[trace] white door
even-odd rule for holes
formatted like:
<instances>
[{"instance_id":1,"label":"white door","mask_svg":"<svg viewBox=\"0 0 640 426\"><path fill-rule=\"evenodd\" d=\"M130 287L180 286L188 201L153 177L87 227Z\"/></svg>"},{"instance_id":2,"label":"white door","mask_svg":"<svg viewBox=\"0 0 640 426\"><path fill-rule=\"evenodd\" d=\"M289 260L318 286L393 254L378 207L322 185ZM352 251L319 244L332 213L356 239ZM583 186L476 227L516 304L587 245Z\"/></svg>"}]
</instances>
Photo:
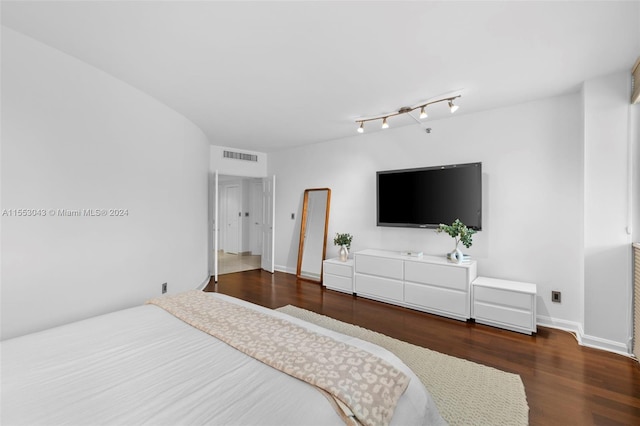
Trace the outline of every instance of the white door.
<instances>
[{"instance_id":1,"label":"white door","mask_svg":"<svg viewBox=\"0 0 640 426\"><path fill-rule=\"evenodd\" d=\"M275 175L271 177L263 179L263 212L262 231L263 235L262 242L262 247L261 268L269 272L273 273L275 269L274 264L274 243L275 221Z\"/></svg>"},{"instance_id":2,"label":"white door","mask_svg":"<svg viewBox=\"0 0 640 426\"><path fill-rule=\"evenodd\" d=\"M214 282L217 283L218 281L218 261L219 239L219 190L218 173L217 169L214 173L213 191L213 236L213 270Z\"/></svg>"},{"instance_id":3,"label":"white door","mask_svg":"<svg viewBox=\"0 0 640 426\"><path fill-rule=\"evenodd\" d=\"M262 225L263 197L262 193L263 189L263 185L261 181L253 181L251 187L251 217L249 218L251 222L250 235L250 249L252 255L262 255Z\"/></svg>"},{"instance_id":4,"label":"white door","mask_svg":"<svg viewBox=\"0 0 640 426\"><path fill-rule=\"evenodd\" d=\"M235 254L239 253L240 225L241 218L240 199L240 189L238 185L230 185L225 188L226 212L226 221L225 244L224 250L228 253Z\"/></svg>"}]
</instances>

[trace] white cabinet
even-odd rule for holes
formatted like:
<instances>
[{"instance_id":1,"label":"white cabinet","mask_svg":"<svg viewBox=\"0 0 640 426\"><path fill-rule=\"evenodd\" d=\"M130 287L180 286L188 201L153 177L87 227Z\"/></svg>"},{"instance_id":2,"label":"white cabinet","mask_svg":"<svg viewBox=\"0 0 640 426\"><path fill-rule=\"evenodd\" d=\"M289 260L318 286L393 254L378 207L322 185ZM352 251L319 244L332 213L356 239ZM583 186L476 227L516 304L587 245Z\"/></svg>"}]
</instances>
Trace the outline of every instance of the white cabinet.
<instances>
[{"instance_id":1,"label":"white cabinet","mask_svg":"<svg viewBox=\"0 0 640 426\"><path fill-rule=\"evenodd\" d=\"M335 259L325 261L324 284L330 288L397 305L465 321L473 317L476 322L523 333L531 334L536 332L536 285L532 284L477 276L477 265L475 261L464 262L460 264L449 262L445 257L425 256L416 257L403 255L399 252L369 249L355 253L353 262L348 265ZM340 266L345 269L336 270Z\"/></svg>"},{"instance_id":2,"label":"white cabinet","mask_svg":"<svg viewBox=\"0 0 640 426\"><path fill-rule=\"evenodd\" d=\"M473 301L472 310L472 316L476 322L528 334L536 333L536 300L537 288L535 284L505 280L483 277L479 277L472 282Z\"/></svg>"},{"instance_id":3,"label":"white cabinet","mask_svg":"<svg viewBox=\"0 0 640 426\"><path fill-rule=\"evenodd\" d=\"M364 250L354 254L354 291L357 295L461 320L470 319L470 283L476 278L477 272L476 262L472 261L458 264L448 262L445 257L429 256L414 257L403 255L397 252L378 250Z\"/></svg>"},{"instance_id":4,"label":"white cabinet","mask_svg":"<svg viewBox=\"0 0 640 426\"><path fill-rule=\"evenodd\" d=\"M349 259L346 261L341 261L336 258L332 259L328 259L323 261L323 285L328 288L339 291L351 294L354 292L353 287L353 259Z\"/></svg>"}]
</instances>

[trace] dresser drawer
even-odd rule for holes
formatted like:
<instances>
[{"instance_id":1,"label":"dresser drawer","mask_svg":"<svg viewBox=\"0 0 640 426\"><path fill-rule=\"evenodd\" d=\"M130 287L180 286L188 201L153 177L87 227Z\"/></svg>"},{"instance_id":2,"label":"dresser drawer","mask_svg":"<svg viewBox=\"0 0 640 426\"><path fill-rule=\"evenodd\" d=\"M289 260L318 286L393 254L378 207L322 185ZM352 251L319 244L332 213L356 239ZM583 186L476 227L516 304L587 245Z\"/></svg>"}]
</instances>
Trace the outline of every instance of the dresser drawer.
<instances>
[{"instance_id":1,"label":"dresser drawer","mask_svg":"<svg viewBox=\"0 0 640 426\"><path fill-rule=\"evenodd\" d=\"M331 289L349 293L353 293L352 277L346 277L324 273L323 280L323 285L326 287Z\"/></svg>"},{"instance_id":2,"label":"dresser drawer","mask_svg":"<svg viewBox=\"0 0 640 426\"><path fill-rule=\"evenodd\" d=\"M531 312L533 305L533 295L529 294L500 289L476 286L474 286L474 301L480 302L484 302L496 305L500 305L528 311Z\"/></svg>"},{"instance_id":3,"label":"dresser drawer","mask_svg":"<svg viewBox=\"0 0 640 426\"><path fill-rule=\"evenodd\" d=\"M531 312L512 308L487 304L480 302L474 302L474 316L477 322L481 323L486 322L490 325L494 325L509 329L520 328L530 331L535 331L534 317Z\"/></svg>"},{"instance_id":4,"label":"dresser drawer","mask_svg":"<svg viewBox=\"0 0 640 426\"><path fill-rule=\"evenodd\" d=\"M470 317L469 312L468 294L464 292L420 284L405 283L405 303L418 306L429 310L452 314L466 319Z\"/></svg>"},{"instance_id":5,"label":"dresser drawer","mask_svg":"<svg viewBox=\"0 0 640 426\"><path fill-rule=\"evenodd\" d=\"M401 280L403 279L403 261L399 259L386 258L377 256L359 255L356 254L355 261L355 272L364 274L373 275Z\"/></svg>"},{"instance_id":6,"label":"dresser drawer","mask_svg":"<svg viewBox=\"0 0 640 426\"><path fill-rule=\"evenodd\" d=\"M536 284L483 277L479 277L472 282L472 315L476 322L529 334L536 332L536 304L537 288Z\"/></svg>"},{"instance_id":7,"label":"dresser drawer","mask_svg":"<svg viewBox=\"0 0 640 426\"><path fill-rule=\"evenodd\" d=\"M323 269L325 273L339 276L352 278L353 273L353 268L351 264L343 263L345 264L340 264L333 262L325 261L324 265L324 269Z\"/></svg>"},{"instance_id":8,"label":"dresser drawer","mask_svg":"<svg viewBox=\"0 0 640 426\"><path fill-rule=\"evenodd\" d=\"M457 267L427 263L406 261L405 264L404 279L411 282L427 284L442 287L464 291L468 291L469 285L468 272L466 268L461 267Z\"/></svg>"},{"instance_id":9,"label":"dresser drawer","mask_svg":"<svg viewBox=\"0 0 640 426\"><path fill-rule=\"evenodd\" d=\"M355 274L355 293L378 297L401 302L403 301L404 287L403 282L399 281L366 275Z\"/></svg>"}]
</instances>

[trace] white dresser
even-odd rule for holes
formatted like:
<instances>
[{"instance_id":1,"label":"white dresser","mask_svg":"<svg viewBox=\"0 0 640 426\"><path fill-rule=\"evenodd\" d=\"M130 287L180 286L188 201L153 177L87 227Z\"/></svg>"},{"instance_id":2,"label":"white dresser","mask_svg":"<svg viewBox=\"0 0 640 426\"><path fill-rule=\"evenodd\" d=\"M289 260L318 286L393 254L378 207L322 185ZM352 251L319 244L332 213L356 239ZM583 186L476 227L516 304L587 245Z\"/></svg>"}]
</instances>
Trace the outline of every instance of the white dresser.
<instances>
[{"instance_id":1,"label":"white dresser","mask_svg":"<svg viewBox=\"0 0 640 426\"><path fill-rule=\"evenodd\" d=\"M425 256L416 257L403 255L399 252L370 249L356 252L354 256L354 291L357 295L465 321L471 317L471 282L477 277L477 268L475 260L460 264L451 263L443 256Z\"/></svg>"},{"instance_id":2,"label":"white dresser","mask_svg":"<svg viewBox=\"0 0 640 426\"><path fill-rule=\"evenodd\" d=\"M352 294L354 293L353 286L353 259L347 259L347 261L342 261L337 258L323 260L323 279L322 284L326 287L330 289L347 293Z\"/></svg>"},{"instance_id":3,"label":"white dresser","mask_svg":"<svg viewBox=\"0 0 640 426\"><path fill-rule=\"evenodd\" d=\"M536 333L536 300L537 288L535 284L484 277L477 277L472 284L473 301L472 310L472 316L476 322L528 334Z\"/></svg>"}]
</instances>

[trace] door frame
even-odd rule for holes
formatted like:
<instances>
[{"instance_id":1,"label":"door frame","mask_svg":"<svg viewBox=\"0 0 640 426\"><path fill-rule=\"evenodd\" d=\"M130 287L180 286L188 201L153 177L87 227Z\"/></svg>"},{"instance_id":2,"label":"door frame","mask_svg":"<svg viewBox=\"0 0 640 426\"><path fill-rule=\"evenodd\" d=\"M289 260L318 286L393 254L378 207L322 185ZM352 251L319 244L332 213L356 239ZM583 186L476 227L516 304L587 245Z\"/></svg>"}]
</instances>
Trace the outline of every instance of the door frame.
<instances>
[{"instance_id":1,"label":"door frame","mask_svg":"<svg viewBox=\"0 0 640 426\"><path fill-rule=\"evenodd\" d=\"M220 228L219 227L220 208L219 180L219 171L215 169L210 179L209 198L210 202L209 209L209 234L211 239L209 245L209 269L210 275L214 278L214 282L217 283L219 274L219 261L218 257ZM266 242L270 247L271 251L271 261L266 265L262 263L261 268L272 273L275 271L275 188L276 176L272 175L268 177L256 178L264 180L263 182L270 180L272 194L271 213L271 222L270 227L271 233L271 237L270 241ZM225 174L225 176L232 176L240 178L255 178L255 176L239 176ZM265 231L263 228L263 252L260 256L264 256L265 238ZM263 202L263 211L266 208Z\"/></svg>"}]
</instances>

